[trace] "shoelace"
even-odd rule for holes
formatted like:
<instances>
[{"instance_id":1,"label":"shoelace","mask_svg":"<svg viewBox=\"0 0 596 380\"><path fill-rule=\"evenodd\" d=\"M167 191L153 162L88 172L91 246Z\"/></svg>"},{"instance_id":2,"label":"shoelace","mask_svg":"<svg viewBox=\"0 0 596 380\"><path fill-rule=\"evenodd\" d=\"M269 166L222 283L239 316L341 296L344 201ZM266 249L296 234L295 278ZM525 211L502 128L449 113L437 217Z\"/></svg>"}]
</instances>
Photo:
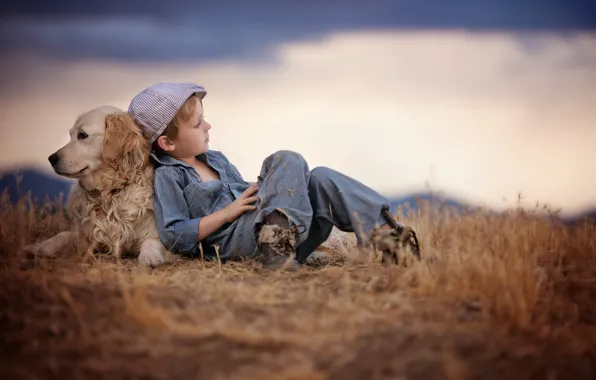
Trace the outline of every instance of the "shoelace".
<instances>
[{"instance_id":1,"label":"shoelace","mask_svg":"<svg viewBox=\"0 0 596 380\"><path fill-rule=\"evenodd\" d=\"M419 242L416 234L414 230L409 227L405 227L400 230L398 230L399 235L400 233L400 238L401 242L409 241L410 246L412 253L414 253L420 260L420 251ZM401 238L406 234L408 235L406 239Z\"/></svg>"},{"instance_id":2,"label":"shoelace","mask_svg":"<svg viewBox=\"0 0 596 380\"><path fill-rule=\"evenodd\" d=\"M388 209L382 210L382 214L390 226L394 228L400 235L400 242L408 241L413 252L419 260L421 258L420 253L420 249L419 242L417 236L415 232L412 228L404 226L398 223ZM405 231L408 234L407 239L402 239Z\"/></svg>"},{"instance_id":3,"label":"shoelace","mask_svg":"<svg viewBox=\"0 0 596 380\"><path fill-rule=\"evenodd\" d=\"M290 239L294 239L298 240L297 236L302 234L306 232L306 226L302 225L293 225L288 228L276 227L280 229L281 233L274 241L268 242L273 249L276 255L280 255L284 256L287 252L295 250L293 243L290 243ZM291 235L295 235L292 238Z\"/></svg>"},{"instance_id":4,"label":"shoelace","mask_svg":"<svg viewBox=\"0 0 596 380\"><path fill-rule=\"evenodd\" d=\"M302 235L306 230L306 226L302 225L294 225L290 227L290 231L297 234ZM301 226L303 230L302 231L298 231Z\"/></svg>"}]
</instances>

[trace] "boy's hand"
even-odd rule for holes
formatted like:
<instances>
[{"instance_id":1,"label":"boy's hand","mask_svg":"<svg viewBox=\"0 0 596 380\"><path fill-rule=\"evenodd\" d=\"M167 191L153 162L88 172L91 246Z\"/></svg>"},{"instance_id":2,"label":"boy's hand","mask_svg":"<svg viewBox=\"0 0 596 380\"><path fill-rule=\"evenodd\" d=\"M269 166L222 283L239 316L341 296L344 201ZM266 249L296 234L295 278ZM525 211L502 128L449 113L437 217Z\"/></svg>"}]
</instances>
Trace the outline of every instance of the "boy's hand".
<instances>
[{"instance_id":1,"label":"boy's hand","mask_svg":"<svg viewBox=\"0 0 596 380\"><path fill-rule=\"evenodd\" d=\"M237 219L240 215L247 211L255 210L257 206L251 205L258 200L257 196L251 196L256 193L258 189L258 185L254 184L242 193L242 195L229 205L223 209L225 217L226 222L230 223Z\"/></svg>"},{"instance_id":2,"label":"boy's hand","mask_svg":"<svg viewBox=\"0 0 596 380\"><path fill-rule=\"evenodd\" d=\"M258 190L258 186L255 184L242 193L242 195L228 206L210 215L203 217L199 223L198 232L198 240L201 241L217 230L226 223L230 223L237 219L244 211L254 210L257 206L250 205L258 200L257 196L251 196Z\"/></svg>"}]
</instances>

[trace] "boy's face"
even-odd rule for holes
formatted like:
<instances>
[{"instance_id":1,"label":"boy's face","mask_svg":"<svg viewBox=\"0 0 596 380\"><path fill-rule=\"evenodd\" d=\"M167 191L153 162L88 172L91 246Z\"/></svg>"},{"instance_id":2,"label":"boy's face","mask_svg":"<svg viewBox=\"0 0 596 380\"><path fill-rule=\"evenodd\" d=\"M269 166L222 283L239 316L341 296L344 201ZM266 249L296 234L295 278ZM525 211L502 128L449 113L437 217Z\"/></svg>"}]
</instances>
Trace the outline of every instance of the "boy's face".
<instances>
[{"instance_id":1,"label":"boy's face","mask_svg":"<svg viewBox=\"0 0 596 380\"><path fill-rule=\"evenodd\" d=\"M176 138L172 140L169 153L176 158L190 158L209 151L209 136L208 132L211 128L210 124L204 120L204 111L202 103L197 99L194 113L189 119L180 123L178 129L178 134Z\"/></svg>"}]
</instances>

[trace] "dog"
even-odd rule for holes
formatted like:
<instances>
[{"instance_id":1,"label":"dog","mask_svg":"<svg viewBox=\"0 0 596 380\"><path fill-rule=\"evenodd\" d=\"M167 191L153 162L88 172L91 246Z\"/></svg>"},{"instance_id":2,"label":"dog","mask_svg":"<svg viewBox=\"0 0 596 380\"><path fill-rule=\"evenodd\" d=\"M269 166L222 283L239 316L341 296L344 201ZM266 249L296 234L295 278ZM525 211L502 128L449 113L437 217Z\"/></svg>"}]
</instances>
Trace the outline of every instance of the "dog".
<instances>
[{"instance_id":1,"label":"dog","mask_svg":"<svg viewBox=\"0 0 596 380\"><path fill-rule=\"evenodd\" d=\"M47 257L55 257L62 251L73 246L77 247L79 253L92 254L99 252L111 254L119 261L124 254L136 256L140 265L156 267L178 256L169 252L159 239L153 208L153 166L149 163L150 145L131 116L118 108L110 106L102 106L90 110L80 115L70 130L70 141L47 158L57 175L78 180L71 186L66 205L67 211L72 220L71 228L41 242L24 247L28 255Z\"/></svg>"}]
</instances>

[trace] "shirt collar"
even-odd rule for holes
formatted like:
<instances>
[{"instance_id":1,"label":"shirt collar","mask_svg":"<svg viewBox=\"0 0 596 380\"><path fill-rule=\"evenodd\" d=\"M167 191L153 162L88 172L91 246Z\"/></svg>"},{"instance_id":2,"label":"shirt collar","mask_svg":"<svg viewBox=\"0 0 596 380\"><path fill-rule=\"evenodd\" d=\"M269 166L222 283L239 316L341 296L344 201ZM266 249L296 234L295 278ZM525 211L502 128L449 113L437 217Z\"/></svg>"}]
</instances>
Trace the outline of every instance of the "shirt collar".
<instances>
[{"instance_id":1,"label":"shirt collar","mask_svg":"<svg viewBox=\"0 0 596 380\"><path fill-rule=\"evenodd\" d=\"M156 162L161 165L172 166L180 165L188 168L192 168L192 166L182 161L171 156L166 154L158 155L153 150L150 154L150 157ZM207 153L203 153L194 157L203 162L208 164Z\"/></svg>"}]
</instances>

